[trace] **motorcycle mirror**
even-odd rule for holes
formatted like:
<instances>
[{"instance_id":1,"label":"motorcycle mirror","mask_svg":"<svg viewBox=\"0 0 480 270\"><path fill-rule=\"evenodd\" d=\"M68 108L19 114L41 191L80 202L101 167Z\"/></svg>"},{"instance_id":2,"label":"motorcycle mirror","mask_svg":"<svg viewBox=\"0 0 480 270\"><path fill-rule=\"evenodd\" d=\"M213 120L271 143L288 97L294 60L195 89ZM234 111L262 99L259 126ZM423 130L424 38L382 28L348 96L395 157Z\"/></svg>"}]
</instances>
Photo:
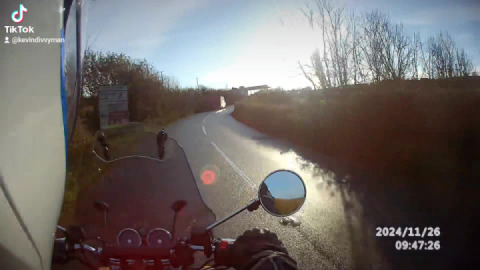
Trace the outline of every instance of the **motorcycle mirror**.
<instances>
[{"instance_id":1,"label":"motorcycle mirror","mask_svg":"<svg viewBox=\"0 0 480 270\"><path fill-rule=\"evenodd\" d=\"M302 179L294 172L287 170L278 170L267 176L260 186L258 196L258 198L251 201L244 207L238 210L218 221L208 226L205 230L209 231L230 219L245 210L254 211L261 205L267 212L275 216L284 217L291 215L298 211L304 204L306 197L306 188Z\"/></svg>"},{"instance_id":2,"label":"motorcycle mirror","mask_svg":"<svg viewBox=\"0 0 480 270\"><path fill-rule=\"evenodd\" d=\"M161 159L163 159L165 155L165 144L168 138L168 135L164 129L162 129L162 130L158 132L156 137L157 145L158 157Z\"/></svg>"},{"instance_id":3,"label":"motorcycle mirror","mask_svg":"<svg viewBox=\"0 0 480 270\"><path fill-rule=\"evenodd\" d=\"M109 211L110 207L107 203L103 201L98 201L98 200L94 202L94 207L98 210L102 212L103 212L104 216L104 222L105 228L107 225L107 212Z\"/></svg>"},{"instance_id":4,"label":"motorcycle mirror","mask_svg":"<svg viewBox=\"0 0 480 270\"><path fill-rule=\"evenodd\" d=\"M178 212L184 208L186 205L188 203L184 200L180 200L176 201L172 204L171 209L175 210L174 211L174 212Z\"/></svg>"},{"instance_id":5,"label":"motorcycle mirror","mask_svg":"<svg viewBox=\"0 0 480 270\"><path fill-rule=\"evenodd\" d=\"M258 197L263 208L269 213L275 216L282 217L291 215L298 211L304 204L306 197L306 188L304 183L300 176L293 172L288 170L280 170L272 173L267 176L260 186L259 190Z\"/></svg>"},{"instance_id":6,"label":"motorcycle mirror","mask_svg":"<svg viewBox=\"0 0 480 270\"><path fill-rule=\"evenodd\" d=\"M110 207L106 202L102 201L95 201L94 203L94 207L98 210L104 212L108 212L110 208Z\"/></svg>"},{"instance_id":7,"label":"motorcycle mirror","mask_svg":"<svg viewBox=\"0 0 480 270\"><path fill-rule=\"evenodd\" d=\"M102 146L106 144L106 138L104 132L99 132L97 138L97 140Z\"/></svg>"},{"instance_id":8,"label":"motorcycle mirror","mask_svg":"<svg viewBox=\"0 0 480 270\"><path fill-rule=\"evenodd\" d=\"M66 238L68 243L70 244L74 244L83 243L86 237L86 233L83 227L74 225L71 225L66 228Z\"/></svg>"},{"instance_id":9,"label":"motorcycle mirror","mask_svg":"<svg viewBox=\"0 0 480 270\"><path fill-rule=\"evenodd\" d=\"M175 239L175 227L176 223L177 213L185 207L187 203L185 200L177 200L172 204L171 209L174 210L174 217L171 231L172 239Z\"/></svg>"},{"instance_id":10,"label":"motorcycle mirror","mask_svg":"<svg viewBox=\"0 0 480 270\"><path fill-rule=\"evenodd\" d=\"M97 131L96 136L96 138L94 138L93 152L99 156L104 156L102 157L108 161L109 159L110 161L110 147L107 141L105 133L102 131Z\"/></svg>"}]
</instances>

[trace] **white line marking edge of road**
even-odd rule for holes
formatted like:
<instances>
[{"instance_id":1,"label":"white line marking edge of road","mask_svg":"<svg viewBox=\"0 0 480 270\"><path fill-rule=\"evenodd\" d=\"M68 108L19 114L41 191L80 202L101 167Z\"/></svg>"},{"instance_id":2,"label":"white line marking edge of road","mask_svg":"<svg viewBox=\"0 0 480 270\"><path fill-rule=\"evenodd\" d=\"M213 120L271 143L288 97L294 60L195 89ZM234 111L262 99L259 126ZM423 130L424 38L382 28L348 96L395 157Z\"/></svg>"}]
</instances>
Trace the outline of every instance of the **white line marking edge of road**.
<instances>
[{"instance_id":1,"label":"white line marking edge of road","mask_svg":"<svg viewBox=\"0 0 480 270\"><path fill-rule=\"evenodd\" d=\"M208 113L206 117L203 119L202 124L203 125L205 125L205 123L207 119L213 112L209 112L211 113Z\"/></svg>"},{"instance_id":2,"label":"white line marking edge of road","mask_svg":"<svg viewBox=\"0 0 480 270\"><path fill-rule=\"evenodd\" d=\"M255 186L253 182L241 169L237 167L220 148L212 141L210 142L214 147L224 158L231 166L244 180L253 190L255 187Z\"/></svg>"}]
</instances>

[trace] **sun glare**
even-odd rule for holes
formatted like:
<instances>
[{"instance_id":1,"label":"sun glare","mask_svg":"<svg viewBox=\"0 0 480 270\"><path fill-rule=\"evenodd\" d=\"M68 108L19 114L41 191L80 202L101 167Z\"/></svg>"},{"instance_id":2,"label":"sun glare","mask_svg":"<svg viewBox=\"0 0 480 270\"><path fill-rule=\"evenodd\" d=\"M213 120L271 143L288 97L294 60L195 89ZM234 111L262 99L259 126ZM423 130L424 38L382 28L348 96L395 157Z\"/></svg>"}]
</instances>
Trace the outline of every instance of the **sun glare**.
<instances>
[{"instance_id":1,"label":"sun glare","mask_svg":"<svg viewBox=\"0 0 480 270\"><path fill-rule=\"evenodd\" d=\"M212 170L206 170L202 173L201 177L203 184L208 185L210 185L214 183L215 181L215 172Z\"/></svg>"}]
</instances>

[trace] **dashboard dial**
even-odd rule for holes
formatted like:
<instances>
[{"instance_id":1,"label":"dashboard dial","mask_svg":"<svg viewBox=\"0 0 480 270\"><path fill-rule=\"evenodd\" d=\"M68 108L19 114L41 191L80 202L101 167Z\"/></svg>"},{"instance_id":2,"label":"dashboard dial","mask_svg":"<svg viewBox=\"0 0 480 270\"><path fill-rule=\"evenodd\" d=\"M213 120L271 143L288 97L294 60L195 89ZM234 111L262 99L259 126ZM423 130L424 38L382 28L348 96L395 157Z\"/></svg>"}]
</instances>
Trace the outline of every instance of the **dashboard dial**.
<instances>
[{"instance_id":1,"label":"dashboard dial","mask_svg":"<svg viewBox=\"0 0 480 270\"><path fill-rule=\"evenodd\" d=\"M150 231L147 237L147 242L148 246L152 247L163 248L170 247L172 237L169 231L165 229L161 228L155 228Z\"/></svg>"},{"instance_id":2,"label":"dashboard dial","mask_svg":"<svg viewBox=\"0 0 480 270\"><path fill-rule=\"evenodd\" d=\"M142 239L140 235L136 230L130 228L126 228L121 231L120 232L117 237L117 242L119 246L124 247L139 247L142 243Z\"/></svg>"}]
</instances>

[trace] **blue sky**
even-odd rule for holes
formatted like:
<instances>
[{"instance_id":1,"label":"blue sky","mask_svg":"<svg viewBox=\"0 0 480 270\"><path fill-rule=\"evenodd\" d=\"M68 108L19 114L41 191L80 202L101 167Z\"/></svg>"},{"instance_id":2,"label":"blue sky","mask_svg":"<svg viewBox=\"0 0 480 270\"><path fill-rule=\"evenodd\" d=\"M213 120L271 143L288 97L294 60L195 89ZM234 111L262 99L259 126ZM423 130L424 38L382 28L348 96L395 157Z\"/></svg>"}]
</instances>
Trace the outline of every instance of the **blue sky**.
<instances>
[{"instance_id":1,"label":"blue sky","mask_svg":"<svg viewBox=\"0 0 480 270\"><path fill-rule=\"evenodd\" d=\"M315 47L320 44L319 35L312 32L307 25L299 10L306 1L284 0L122 0L88 0L86 6L87 20L84 37L88 45L94 50L120 52L136 58L145 58L166 75L175 77L181 86L195 86L197 76L200 84L216 88L247 86L265 84L274 87L294 88L308 86L298 67L297 60L305 63ZM459 47L463 47L474 60L474 64L480 71L480 1L470 0L449 1L441 0L412 1L362 0L342 0L335 3L358 13L375 9L388 13L394 21L403 22L408 32L419 31L424 39L442 30L447 30L453 36Z\"/></svg>"},{"instance_id":2,"label":"blue sky","mask_svg":"<svg viewBox=\"0 0 480 270\"><path fill-rule=\"evenodd\" d=\"M272 196L281 199L294 199L301 198L305 197L305 188L304 186L295 174L286 172L278 172L271 175L265 180L265 184L266 184Z\"/></svg>"}]
</instances>

